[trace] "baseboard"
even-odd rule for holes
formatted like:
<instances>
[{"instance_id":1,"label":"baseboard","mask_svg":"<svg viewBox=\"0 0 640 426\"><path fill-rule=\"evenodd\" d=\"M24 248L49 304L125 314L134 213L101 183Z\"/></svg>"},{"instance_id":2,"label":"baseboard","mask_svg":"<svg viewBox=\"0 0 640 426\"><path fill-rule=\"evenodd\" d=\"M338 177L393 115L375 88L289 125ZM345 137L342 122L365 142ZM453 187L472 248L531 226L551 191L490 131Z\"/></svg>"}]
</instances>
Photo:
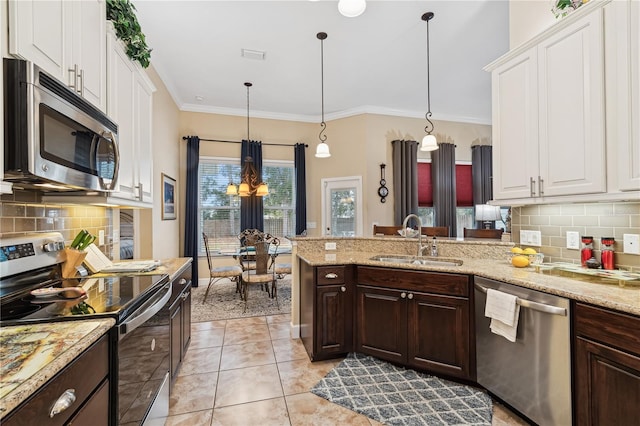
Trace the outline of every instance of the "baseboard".
<instances>
[{"instance_id":1,"label":"baseboard","mask_svg":"<svg viewBox=\"0 0 640 426\"><path fill-rule=\"evenodd\" d=\"M299 339L300 337L300 325L295 325L291 323L290 324L290 337L295 339Z\"/></svg>"}]
</instances>

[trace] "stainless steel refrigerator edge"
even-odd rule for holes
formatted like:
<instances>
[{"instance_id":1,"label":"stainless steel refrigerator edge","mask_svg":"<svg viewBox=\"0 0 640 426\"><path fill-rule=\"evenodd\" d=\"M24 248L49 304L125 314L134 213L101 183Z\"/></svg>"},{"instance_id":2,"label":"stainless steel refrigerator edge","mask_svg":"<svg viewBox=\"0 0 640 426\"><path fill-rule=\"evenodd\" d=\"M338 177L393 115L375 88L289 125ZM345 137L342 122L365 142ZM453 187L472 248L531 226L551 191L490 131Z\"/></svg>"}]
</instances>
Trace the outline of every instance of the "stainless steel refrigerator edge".
<instances>
[{"instance_id":1,"label":"stainless steel refrigerator edge","mask_svg":"<svg viewBox=\"0 0 640 426\"><path fill-rule=\"evenodd\" d=\"M543 425L572 425L571 382L570 305L568 299L480 277L475 277L475 305L477 376L477 381L489 391L538 424ZM512 342L490 331L490 318L484 317L486 298L486 292L488 288L497 290L517 296L520 311L516 342Z\"/></svg>"}]
</instances>

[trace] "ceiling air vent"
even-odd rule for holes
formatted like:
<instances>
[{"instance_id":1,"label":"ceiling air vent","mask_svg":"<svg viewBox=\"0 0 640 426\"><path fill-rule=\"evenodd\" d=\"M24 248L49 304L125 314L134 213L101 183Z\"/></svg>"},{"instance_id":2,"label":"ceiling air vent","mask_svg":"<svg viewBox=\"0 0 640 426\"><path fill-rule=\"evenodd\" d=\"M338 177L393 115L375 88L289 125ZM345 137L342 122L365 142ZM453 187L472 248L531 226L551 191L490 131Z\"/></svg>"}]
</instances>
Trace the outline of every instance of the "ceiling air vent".
<instances>
[{"instance_id":1,"label":"ceiling air vent","mask_svg":"<svg viewBox=\"0 0 640 426\"><path fill-rule=\"evenodd\" d=\"M265 60L266 52L262 51L247 49L241 49L241 56L245 58L257 60Z\"/></svg>"}]
</instances>

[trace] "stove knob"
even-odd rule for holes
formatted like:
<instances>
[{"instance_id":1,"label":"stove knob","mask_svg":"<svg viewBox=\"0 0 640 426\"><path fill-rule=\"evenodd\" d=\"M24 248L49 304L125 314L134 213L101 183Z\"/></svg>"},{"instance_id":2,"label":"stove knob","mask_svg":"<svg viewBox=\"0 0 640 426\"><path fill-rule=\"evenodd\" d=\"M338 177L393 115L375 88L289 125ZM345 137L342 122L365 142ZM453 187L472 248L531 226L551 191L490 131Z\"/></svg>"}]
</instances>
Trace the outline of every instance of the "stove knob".
<instances>
[{"instance_id":1,"label":"stove knob","mask_svg":"<svg viewBox=\"0 0 640 426\"><path fill-rule=\"evenodd\" d=\"M46 252L53 252L61 250L65 247L63 242L50 242L43 245L43 251Z\"/></svg>"}]
</instances>

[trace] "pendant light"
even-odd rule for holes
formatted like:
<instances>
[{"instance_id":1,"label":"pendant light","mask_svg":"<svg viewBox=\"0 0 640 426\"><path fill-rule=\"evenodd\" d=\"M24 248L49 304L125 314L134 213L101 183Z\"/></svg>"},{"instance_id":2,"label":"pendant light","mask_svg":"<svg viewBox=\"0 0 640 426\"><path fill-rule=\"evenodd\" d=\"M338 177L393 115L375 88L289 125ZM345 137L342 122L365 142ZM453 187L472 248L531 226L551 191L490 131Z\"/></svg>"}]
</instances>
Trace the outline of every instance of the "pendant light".
<instances>
[{"instance_id":1,"label":"pendant light","mask_svg":"<svg viewBox=\"0 0 640 426\"><path fill-rule=\"evenodd\" d=\"M268 186L259 177L256 169L253 164L253 157L247 156L244 160L244 165L241 174L241 182L237 187L233 182L229 183L226 192L227 195L238 195L242 197L247 197L254 194L259 197L262 197L268 195ZM247 141L251 140L250 139L249 90L252 85L249 81L244 83L247 89Z\"/></svg>"},{"instance_id":2,"label":"pendant light","mask_svg":"<svg viewBox=\"0 0 640 426\"><path fill-rule=\"evenodd\" d=\"M433 151L439 149L435 135L432 134L434 126L430 118L432 116L430 104L430 74L429 51L429 44L430 40L429 33L429 22L434 16L434 12L427 12L422 15L421 19L427 23L427 51L426 49L427 57L427 96L428 110L425 116L427 123L425 127L425 132L427 133L424 137L420 149L422 151Z\"/></svg>"},{"instance_id":3,"label":"pendant light","mask_svg":"<svg viewBox=\"0 0 640 426\"><path fill-rule=\"evenodd\" d=\"M360 15L365 11L366 7L366 0L339 0L338 5L338 9L341 14L346 17L356 17Z\"/></svg>"},{"instance_id":4,"label":"pendant light","mask_svg":"<svg viewBox=\"0 0 640 426\"><path fill-rule=\"evenodd\" d=\"M323 41L327 38L327 34L323 32L318 32L317 37L321 43L321 103L322 113L321 130L319 136L320 143L317 145L315 157L320 158L327 158L331 156L327 142L326 144L327 137L324 133L326 128L326 124L324 118L324 91L323 60Z\"/></svg>"}]
</instances>

